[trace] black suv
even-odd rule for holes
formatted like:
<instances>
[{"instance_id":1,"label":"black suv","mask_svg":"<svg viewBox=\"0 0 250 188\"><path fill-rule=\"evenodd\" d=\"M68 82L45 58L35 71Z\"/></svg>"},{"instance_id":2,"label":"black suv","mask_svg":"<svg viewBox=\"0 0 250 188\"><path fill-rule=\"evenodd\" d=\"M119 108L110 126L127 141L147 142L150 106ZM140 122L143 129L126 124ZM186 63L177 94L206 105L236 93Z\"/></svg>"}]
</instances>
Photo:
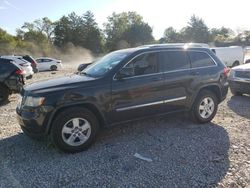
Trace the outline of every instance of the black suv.
<instances>
[{"instance_id":1,"label":"black suv","mask_svg":"<svg viewBox=\"0 0 250 188\"><path fill-rule=\"evenodd\" d=\"M0 104L1 104L7 100L10 94L20 92L24 84L24 77L23 75L25 74L24 70L20 67L8 59L0 58Z\"/></svg>"},{"instance_id":2,"label":"black suv","mask_svg":"<svg viewBox=\"0 0 250 188\"><path fill-rule=\"evenodd\" d=\"M35 59L29 55L26 55L22 56L23 58L24 59L29 62L30 62L34 73L37 73L38 72L37 63Z\"/></svg>"},{"instance_id":3,"label":"black suv","mask_svg":"<svg viewBox=\"0 0 250 188\"><path fill-rule=\"evenodd\" d=\"M18 119L22 129L29 136L35 138L41 135L50 135L52 142L60 149L67 152L77 152L86 149L93 141L101 127L117 124L118 123L150 116L175 112L185 111L189 111L196 122L203 123L211 121L216 114L218 105L221 101L225 99L228 89L228 85L227 78L228 70L224 64L207 48L182 45L154 45L122 50L113 52L105 56L96 62L90 65L80 73L68 76L32 84L26 87L22 92L22 101L17 108Z\"/></svg>"}]
</instances>

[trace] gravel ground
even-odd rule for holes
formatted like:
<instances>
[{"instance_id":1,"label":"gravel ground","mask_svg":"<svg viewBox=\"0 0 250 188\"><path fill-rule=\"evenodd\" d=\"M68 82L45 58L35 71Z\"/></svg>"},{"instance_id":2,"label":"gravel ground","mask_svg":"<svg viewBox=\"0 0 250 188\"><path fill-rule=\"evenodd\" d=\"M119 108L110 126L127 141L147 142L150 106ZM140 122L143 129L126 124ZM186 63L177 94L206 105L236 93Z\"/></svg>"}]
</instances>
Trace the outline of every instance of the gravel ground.
<instances>
[{"instance_id":1,"label":"gravel ground","mask_svg":"<svg viewBox=\"0 0 250 188\"><path fill-rule=\"evenodd\" d=\"M220 187L250 187L250 96L234 97L229 93L227 98L220 106L216 117L211 123L200 125L194 124L187 118L179 114L163 117L159 117L120 125L103 131L95 143L89 150L75 154L65 154L58 151L47 141L34 141L25 136L20 129L15 116L15 109L17 102L17 95L10 96L10 102L0 107L0 187L106 187ZM29 83L48 78L56 77L73 71L73 69L54 73L48 72L38 73ZM135 157L135 152L152 160L152 163Z\"/></svg>"}]
</instances>

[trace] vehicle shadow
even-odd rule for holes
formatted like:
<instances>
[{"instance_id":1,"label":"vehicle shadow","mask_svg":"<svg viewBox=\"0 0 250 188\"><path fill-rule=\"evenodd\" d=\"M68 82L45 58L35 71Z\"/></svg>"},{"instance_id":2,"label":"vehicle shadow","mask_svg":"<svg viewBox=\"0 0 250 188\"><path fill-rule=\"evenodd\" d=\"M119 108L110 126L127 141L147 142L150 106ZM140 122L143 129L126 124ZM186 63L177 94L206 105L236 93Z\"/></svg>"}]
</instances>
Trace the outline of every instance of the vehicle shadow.
<instances>
[{"instance_id":1,"label":"vehicle shadow","mask_svg":"<svg viewBox=\"0 0 250 188\"><path fill-rule=\"evenodd\" d=\"M228 107L237 114L245 118L250 119L250 96L248 95L245 95L241 96L232 96L230 100L227 103Z\"/></svg>"},{"instance_id":2,"label":"vehicle shadow","mask_svg":"<svg viewBox=\"0 0 250 188\"><path fill-rule=\"evenodd\" d=\"M86 151L75 154L66 154L58 151L46 141L37 142L31 140L21 133L11 137L0 140L0 184L4 187L12 186L15 187L21 186L26 187L60 187L64 186L69 187L138 187L215 187L224 177L228 170L229 166L228 152L230 143L227 131L222 126L211 123L200 125L194 124L185 118L177 116L173 118L165 117L139 121L132 123L128 123L103 130L94 144ZM135 152L152 160L152 162L148 162L135 157Z\"/></svg>"}]
</instances>

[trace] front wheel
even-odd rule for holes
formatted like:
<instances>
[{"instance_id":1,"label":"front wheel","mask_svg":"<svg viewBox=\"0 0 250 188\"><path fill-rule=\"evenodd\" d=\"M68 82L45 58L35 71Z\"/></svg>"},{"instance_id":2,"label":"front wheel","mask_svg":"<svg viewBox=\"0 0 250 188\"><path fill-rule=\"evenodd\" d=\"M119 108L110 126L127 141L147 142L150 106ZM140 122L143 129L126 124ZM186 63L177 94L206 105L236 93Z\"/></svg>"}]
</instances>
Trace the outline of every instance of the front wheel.
<instances>
[{"instance_id":1,"label":"front wheel","mask_svg":"<svg viewBox=\"0 0 250 188\"><path fill-rule=\"evenodd\" d=\"M0 104L5 103L7 101L10 94L8 88L4 86L0 85Z\"/></svg>"},{"instance_id":2,"label":"front wheel","mask_svg":"<svg viewBox=\"0 0 250 188\"><path fill-rule=\"evenodd\" d=\"M53 65L49 68L53 71L56 71L57 70L57 66L55 65Z\"/></svg>"},{"instance_id":3,"label":"front wheel","mask_svg":"<svg viewBox=\"0 0 250 188\"><path fill-rule=\"evenodd\" d=\"M202 90L198 95L194 104L191 112L192 118L195 122L201 123L205 123L209 122L213 119L216 114L218 107L218 100L216 96L213 92L206 90Z\"/></svg>"},{"instance_id":4,"label":"front wheel","mask_svg":"<svg viewBox=\"0 0 250 188\"><path fill-rule=\"evenodd\" d=\"M99 128L99 123L97 119L94 114L90 111L84 108L70 108L60 113L53 122L52 128L50 134L52 142L56 147L65 152L73 153L82 151L87 149L93 142L98 132Z\"/></svg>"},{"instance_id":5,"label":"front wheel","mask_svg":"<svg viewBox=\"0 0 250 188\"><path fill-rule=\"evenodd\" d=\"M232 66L233 67L240 65L239 61L235 61Z\"/></svg>"}]
</instances>

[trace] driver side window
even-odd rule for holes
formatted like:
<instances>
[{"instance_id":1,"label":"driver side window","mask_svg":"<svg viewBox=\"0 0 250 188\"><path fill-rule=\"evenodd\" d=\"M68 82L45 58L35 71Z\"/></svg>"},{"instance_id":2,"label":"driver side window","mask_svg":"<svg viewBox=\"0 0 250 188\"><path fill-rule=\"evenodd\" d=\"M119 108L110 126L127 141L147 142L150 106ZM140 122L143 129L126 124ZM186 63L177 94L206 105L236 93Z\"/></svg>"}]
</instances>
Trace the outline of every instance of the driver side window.
<instances>
[{"instance_id":1,"label":"driver side window","mask_svg":"<svg viewBox=\"0 0 250 188\"><path fill-rule=\"evenodd\" d=\"M157 73L159 72L158 57L158 53L154 53L156 52L152 53L148 53L140 55L134 59L124 67L121 69L123 69L122 72L124 77L130 77L144 75L150 74Z\"/></svg>"}]
</instances>

